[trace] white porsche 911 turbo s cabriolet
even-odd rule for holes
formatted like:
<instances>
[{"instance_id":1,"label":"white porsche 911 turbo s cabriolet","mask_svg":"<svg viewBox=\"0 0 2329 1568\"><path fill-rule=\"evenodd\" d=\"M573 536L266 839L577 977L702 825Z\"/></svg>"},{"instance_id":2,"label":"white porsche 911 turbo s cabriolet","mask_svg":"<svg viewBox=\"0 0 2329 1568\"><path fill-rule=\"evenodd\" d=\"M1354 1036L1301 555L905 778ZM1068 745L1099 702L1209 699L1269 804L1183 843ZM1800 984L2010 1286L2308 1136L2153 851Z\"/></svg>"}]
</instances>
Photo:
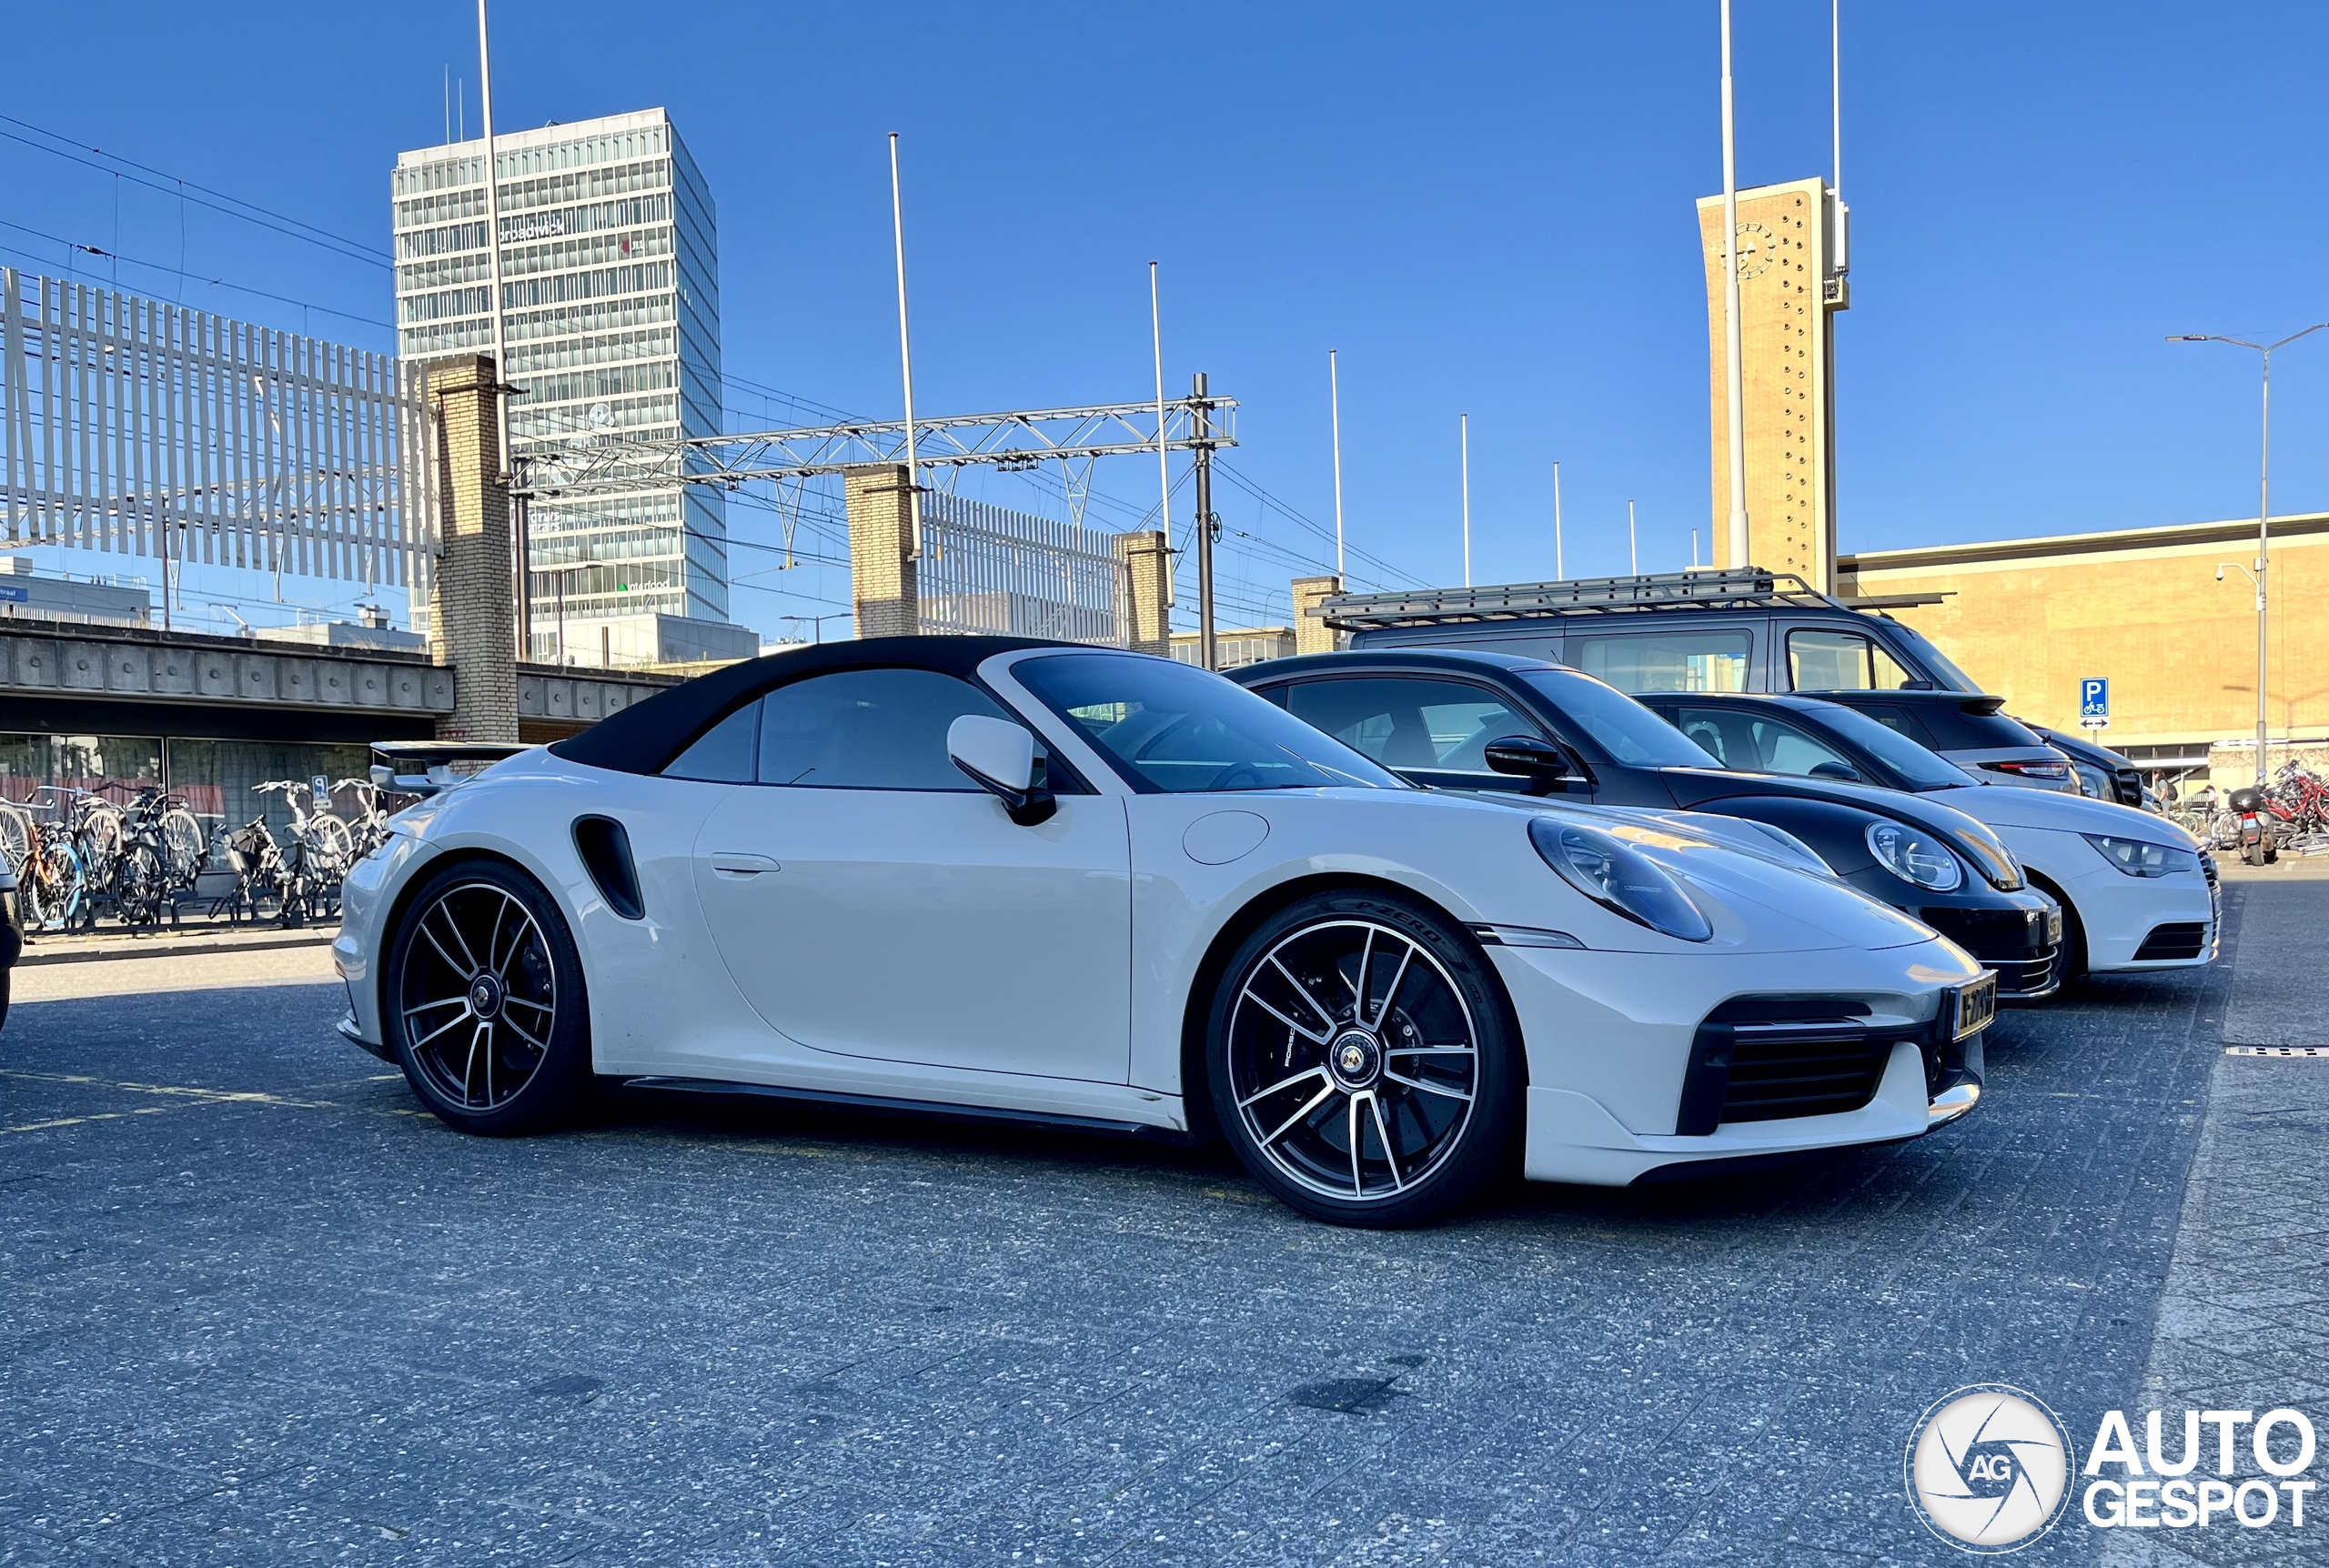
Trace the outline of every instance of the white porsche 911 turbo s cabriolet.
<instances>
[{"instance_id":1,"label":"white porsche 911 turbo s cabriolet","mask_svg":"<svg viewBox=\"0 0 2329 1568\"><path fill-rule=\"evenodd\" d=\"M580 736L517 756L396 816L390 841L348 876L336 956L352 998L343 1033L403 1069L416 1095L449 1124L484 1134L555 1127L600 1083L781 1096L1227 1140L1257 1180L1302 1212L1341 1223L1407 1224L1447 1211L1517 1157L1527 1177L1603 1184L1918 1136L1976 1102L1994 979L1935 933L1833 881L1663 822L1492 803L1417 789L1225 678L1152 656L1023 639L956 637L859 640L769 657L702 677L613 716Z\"/></svg>"}]
</instances>

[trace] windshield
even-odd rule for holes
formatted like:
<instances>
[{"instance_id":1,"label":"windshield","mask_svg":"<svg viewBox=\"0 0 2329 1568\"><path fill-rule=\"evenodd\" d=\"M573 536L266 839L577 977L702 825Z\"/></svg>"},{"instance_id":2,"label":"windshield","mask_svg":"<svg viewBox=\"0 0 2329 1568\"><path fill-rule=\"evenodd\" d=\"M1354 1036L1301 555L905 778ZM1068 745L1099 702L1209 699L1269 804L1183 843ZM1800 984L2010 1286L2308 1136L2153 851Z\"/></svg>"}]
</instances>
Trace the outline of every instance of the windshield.
<instances>
[{"instance_id":1,"label":"windshield","mask_svg":"<svg viewBox=\"0 0 2329 1568\"><path fill-rule=\"evenodd\" d=\"M1823 703L1820 705L1817 718L1844 740L1870 754L1900 776L1912 790L1927 790L1960 787L1977 781L1968 773L1916 741L1865 714L1841 705Z\"/></svg>"},{"instance_id":2,"label":"windshield","mask_svg":"<svg viewBox=\"0 0 2329 1568\"><path fill-rule=\"evenodd\" d=\"M1652 767L1679 766L1721 768L1721 761L1653 711L1598 679L1571 670L1524 670L1519 677L1553 705L1557 711L1601 747L1610 760L1624 765Z\"/></svg>"},{"instance_id":3,"label":"windshield","mask_svg":"<svg viewBox=\"0 0 2329 1568\"><path fill-rule=\"evenodd\" d=\"M1943 655L1929 639L1903 622L1890 621L1890 625L1944 689L1976 694L1981 694L1983 689Z\"/></svg>"},{"instance_id":4,"label":"windshield","mask_svg":"<svg viewBox=\"0 0 2329 1568\"><path fill-rule=\"evenodd\" d=\"M1025 658L1012 667L1012 675L1062 717L1075 724L1130 786L1144 792L1204 792L1339 786L1408 789L1396 776L1270 702L1213 673L1147 657L1096 652Z\"/></svg>"}]
</instances>

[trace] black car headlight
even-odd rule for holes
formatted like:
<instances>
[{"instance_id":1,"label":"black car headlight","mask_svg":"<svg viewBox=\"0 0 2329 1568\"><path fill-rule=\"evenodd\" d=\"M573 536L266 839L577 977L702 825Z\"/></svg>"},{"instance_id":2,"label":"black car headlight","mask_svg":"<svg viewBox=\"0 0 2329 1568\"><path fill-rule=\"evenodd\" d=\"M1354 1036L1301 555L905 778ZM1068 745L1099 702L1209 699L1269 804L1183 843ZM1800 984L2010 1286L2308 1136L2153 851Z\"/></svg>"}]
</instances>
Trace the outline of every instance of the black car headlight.
<instances>
[{"instance_id":1,"label":"black car headlight","mask_svg":"<svg viewBox=\"0 0 2329 1568\"><path fill-rule=\"evenodd\" d=\"M1691 941L1705 941L1712 936L1711 925L1674 878L1625 841L1602 829L1540 816L1529 823L1529 839L1547 864L1586 896L1627 919L1667 935Z\"/></svg>"},{"instance_id":2,"label":"black car headlight","mask_svg":"<svg viewBox=\"0 0 2329 1568\"><path fill-rule=\"evenodd\" d=\"M2180 847L2102 835L2085 834L2082 836L2117 869L2125 874L2140 878L2155 878L2200 869L2197 852Z\"/></svg>"},{"instance_id":3,"label":"black car headlight","mask_svg":"<svg viewBox=\"0 0 2329 1568\"><path fill-rule=\"evenodd\" d=\"M1962 885L1964 875L1961 863L1949 847L1936 838L1904 824L1890 821L1870 822L1865 832L1868 847L1881 866L1896 876L1918 887L1938 892L1953 891Z\"/></svg>"}]
</instances>

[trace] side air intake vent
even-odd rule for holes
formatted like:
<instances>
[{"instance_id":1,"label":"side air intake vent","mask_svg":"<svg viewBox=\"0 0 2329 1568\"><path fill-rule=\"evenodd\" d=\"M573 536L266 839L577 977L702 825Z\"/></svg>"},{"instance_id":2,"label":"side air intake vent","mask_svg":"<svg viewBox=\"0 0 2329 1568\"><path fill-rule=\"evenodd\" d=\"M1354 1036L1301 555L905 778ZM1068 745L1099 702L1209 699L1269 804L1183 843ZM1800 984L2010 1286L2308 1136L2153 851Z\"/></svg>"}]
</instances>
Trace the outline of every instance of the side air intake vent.
<instances>
[{"instance_id":1,"label":"side air intake vent","mask_svg":"<svg viewBox=\"0 0 2329 1568\"><path fill-rule=\"evenodd\" d=\"M644 909L627 831L620 821L602 816L585 816L575 820L573 830L576 848L601 896L617 914L628 920L643 920Z\"/></svg>"}]
</instances>

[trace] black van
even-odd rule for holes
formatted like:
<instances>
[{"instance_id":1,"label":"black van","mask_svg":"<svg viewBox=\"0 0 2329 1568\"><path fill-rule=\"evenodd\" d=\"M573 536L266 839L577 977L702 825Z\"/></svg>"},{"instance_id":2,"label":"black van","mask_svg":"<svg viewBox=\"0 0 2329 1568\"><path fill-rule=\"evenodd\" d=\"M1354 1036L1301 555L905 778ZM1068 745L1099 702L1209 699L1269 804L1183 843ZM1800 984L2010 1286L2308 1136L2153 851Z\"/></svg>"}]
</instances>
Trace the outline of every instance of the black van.
<instances>
[{"instance_id":1,"label":"black van","mask_svg":"<svg viewBox=\"0 0 2329 1568\"><path fill-rule=\"evenodd\" d=\"M1353 648L1463 647L1558 661L1629 693L1687 690L1769 692L1900 689L1980 693L1981 689L1914 629L1888 617L1862 612L1812 589L1798 576L1748 568L1331 597L1319 608L1329 624L1351 633Z\"/></svg>"}]
</instances>

